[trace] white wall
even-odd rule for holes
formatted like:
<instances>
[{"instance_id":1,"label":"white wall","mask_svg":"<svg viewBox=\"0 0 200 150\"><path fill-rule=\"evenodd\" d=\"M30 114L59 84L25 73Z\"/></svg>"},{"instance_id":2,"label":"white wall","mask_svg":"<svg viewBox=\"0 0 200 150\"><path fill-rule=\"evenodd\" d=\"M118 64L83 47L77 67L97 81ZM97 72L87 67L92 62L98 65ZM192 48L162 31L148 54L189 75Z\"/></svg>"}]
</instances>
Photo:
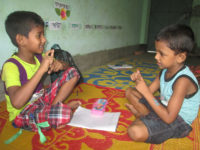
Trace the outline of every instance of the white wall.
<instances>
[{"instance_id":1,"label":"white wall","mask_svg":"<svg viewBox=\"0 0 200 150\"><path fill-rule=\"evenodd\" d=\"M24 10L33 11L41 15L44 21L57 21L62 23L62 28L59 30L50 30L48 27L46 30L46 36L47 40L46 49L49 49L54 43L58 43L62 48L67 50L73 55L81 54L85 54L102 50L107 50L115 48L123 47L127 46L140 44L140 41L144 42L144 40L146 33L146 26L141 24L142 22L146 24L146 18L148 21L148 17L142 13L144 8L146 15L148 6L143 5L149 5L148 0L56 0L70 6L71 16L65 20L62 20L55 12L54 4L54 0L0 0L0 44L0 67L3 63L8 57L10 57L13 52L17 50L17 48L13 46L10 40L5 31L4 22L8 14L16 10ZM117 26L121 26L121 29L92 29L88 30L83 27L87 24L92 25ZM74 23L83 26L77 30L72 29L70 25ZM139 37L143 36L142 39Z\"/></svg>"}]
</instances>

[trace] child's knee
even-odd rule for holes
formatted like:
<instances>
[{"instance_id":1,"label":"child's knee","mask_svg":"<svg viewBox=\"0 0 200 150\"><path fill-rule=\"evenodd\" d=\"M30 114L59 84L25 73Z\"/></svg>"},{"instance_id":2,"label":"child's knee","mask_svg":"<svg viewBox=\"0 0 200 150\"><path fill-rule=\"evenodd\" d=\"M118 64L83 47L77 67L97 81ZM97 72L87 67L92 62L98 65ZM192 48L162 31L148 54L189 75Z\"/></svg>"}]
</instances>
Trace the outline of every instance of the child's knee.
<instances>
[{"instance_id":1,"label":"child's knee","mask_svg":"<svg viewBox=\"0 0 200 150\"><path fill-rule=\"evenodd\" d=\"M137 129L138 128L134 126L130 126L130 128L129 126L127 132L129 136L132 140L137 141L139 139L140 135Z\"/></svg>"},{"instance_id":2,"label":"child's knee","mask_svg":"<svg viewBox=\"0 0 200 150\"><path fill-rule=\"evenodd\" d=\"M72 67L68 68L68 69L64 71L64 75L68 78L72 78L76 76L79 78L80 78L80 75L77 69L73 67Z\"/></svg>"},{"instance_id":3,"label":"child's knee","mask_svg":"<svg viewBox=\"0 0 200 150\"><path fill-rule=\"evenodd\" d=\"M75 76L81 77L80 76L80 75L77 69L73 67L71 67L71 71L74 75Z\"/></svg>"},{"instance_id":4,"label":"child's knee","mask_svg":"<svg viewBox=\"0 0 200 150\"><path fill-rule=\"evenodd\" d=\"M142 131L140 127L134 125L127 128L129 129L127 131L129 136L133 141L140 142L144 142L146 140L146 136L144 132L145 131Z\"/></svg>"},{"instance_id":5,"label":"child's knee","mask_svg":"<svg viewBox=\"0 0 200 150\"><path fill-rule=\"evenodd\" d=\"M69 80L73 80L74 83L78 83L79 79L79 76L75 75L74 77Z\"/></svg>"}]
</instances>

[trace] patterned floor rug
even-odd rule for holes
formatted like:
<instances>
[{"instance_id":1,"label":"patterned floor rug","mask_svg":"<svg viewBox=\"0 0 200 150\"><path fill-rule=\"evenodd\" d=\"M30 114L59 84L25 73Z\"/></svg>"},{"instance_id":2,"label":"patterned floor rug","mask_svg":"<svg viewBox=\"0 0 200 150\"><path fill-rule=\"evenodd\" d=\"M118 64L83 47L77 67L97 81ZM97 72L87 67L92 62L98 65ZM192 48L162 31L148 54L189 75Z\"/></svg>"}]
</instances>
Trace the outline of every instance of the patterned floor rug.
<instances>
[{"instance_id":1,"label":"patterned floor rug","mask_svg":"<svg viewBox=\"0 0 200 150\"><path fill-rule=\"evenodd\" d=\"M6 105L5 101L0 103L0 149L3 150L134 150L196 150L200 150L200 122L199 120L200 116L200 112L198 117L192 125L194 130L187 137L180 139L171 139L161 144L156 145L154 144L139 143L131 141L127 134L127 128L135 118L127 109L124 105L127 101L125 97L125 91L118 89L99 86L90 84L82 83L74 89L72 94L66 101L66 103L73 100L80 100L82 103L82 107L86 108L91 109L93 103L99 98L104 98L108 100L108 104L106 108L106 112L121 112L120 118L118 124L116 132L111 132L72 127L68 125L64 128L55 130L56 129L52 129L44 133L47 139L46 143L42 144L39 141L39 135L34 132L24 131L16 140L9 144L4 144L4 141L12 136L20 130L15 128L14 128L8 120L8 113L6 110Z\"/></svg>"},{"instance_id":2,"label":"patterned floor rug","mask_svg":"<svg viewBox=\"0 0 200 150\"><path fill-rule=\"evenodd\" d=\"M131 86L135 86L135 84L132 80L131 82L130 75L137 69L139 69L141 73L147 84L150 84L159 72L160 70L157 65L154 59L150 56L151 59L147 59L144 61L141 56L137 56L139 57L129 58L119 59L111 62L108 64L117 65L123 65L125 64L130 65L134 68L131 69L115 70L109 67L108 66L107 64L105 65L94 67L89 70L86 72L84 72L84 82L92 84L97 85L115 88L120 89L125 89Z\"/></svg>"}]
</instances>

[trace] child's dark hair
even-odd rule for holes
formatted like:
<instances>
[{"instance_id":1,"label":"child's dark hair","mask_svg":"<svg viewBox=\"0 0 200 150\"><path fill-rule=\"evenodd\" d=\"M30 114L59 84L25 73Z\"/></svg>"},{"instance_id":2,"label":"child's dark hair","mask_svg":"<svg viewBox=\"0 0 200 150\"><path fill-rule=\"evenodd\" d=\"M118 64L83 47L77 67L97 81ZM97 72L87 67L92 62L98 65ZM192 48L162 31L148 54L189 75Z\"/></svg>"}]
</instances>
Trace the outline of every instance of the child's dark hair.
<instances>
[{"instance_id":1,"label":"child's dark hair","mask_svg":"<svg viewBox=\"0 0 200 150\"><path fill-rule=\"evenodd\" d=\"M176 54L183 52L187 52L185 53L187 54L191 52L192 52L195 43L194 34L192 30L189 26L181 24L173 24L175 25L171 25L164 28L158 33L156 37L156 41L163 41L167 43L169 48L175 51Z\"/></svg>"},{"instance_id":2,"label":"child's dark hair","mask_svg":"<svg viewBox=\"0 0 200 150\"><path fill-rule=\"evenodd\" d=\"M19 34L23 35L27 37L28 37L29 32L31 31L33 27L42 26L44 27L44 22L42 18L37 14L33 12L25 11L16 11L10 14L9 14L5 22L6 31L8 34L12 42L15 46L19 46L18 45L16 41L16 35Z\"/></svg>"}]
</instances>

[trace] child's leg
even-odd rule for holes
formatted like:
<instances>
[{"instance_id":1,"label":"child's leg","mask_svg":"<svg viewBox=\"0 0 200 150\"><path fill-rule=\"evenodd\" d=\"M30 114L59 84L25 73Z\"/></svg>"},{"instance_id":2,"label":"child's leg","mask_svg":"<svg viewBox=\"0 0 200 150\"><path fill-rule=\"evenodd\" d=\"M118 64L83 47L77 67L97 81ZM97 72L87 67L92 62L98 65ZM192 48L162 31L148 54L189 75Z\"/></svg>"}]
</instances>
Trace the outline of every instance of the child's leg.
<instances>
[{"instance_id":1,"label":"child's leg","mask_svg":"<svg viewBox=\"0 0 200 150\"><path fill-rule=\"evenodd\" d=\"M128 133L131 139L132 139L135 141L143 141L147 143L159 144L171 138L180 138L184 137L188 135L192 129L190 125L185 122L180 116L177 116L176 120L170 124L165 123L153 110L150 110L150 112L148 115L140 117L140 119L133 122L133 123L128 129Z\"/></svg>"},{"instance_id":2,"label":"child's leg","mask_svg":"<svg viewBox=\"0 0 200 150\"><path fill-rule=\"evenodd\" d=\"M44 101L51 104L56 104L57 102L61 102L65 100L71 93L73 89L76 85L80 77L76 69L74 68L69 68L69 69L64 72L63 72L62 76L57 79L46 89L43 98L44 96Z\"/></svg>"},{"instance_id":3,"label":"child's leg","mask_svg":"<svg viewBox=\"0 0 200 150\"><path fill-rule=\"evenodd\" d=\"M15 118L14 123L15 126L21 128L28 130L31 130L37 132L38 130L37 123L41 123L47 121L49 122L50 127L42 127L43 130L47 130L51 128L60 128L65 127L68 122L70 121L73 111L73 109L77 108L80 104L80 102L78 101L73 101L68 104L64 104L60 102L53 105L45 103L44 102L46 101L43 101L43 97L40 97L38 100L31 104L25 107L23 111Z\"/></svg>"},{"instance_id":4,"label":"child's leg","mask_svg":"<svg viewBox=\"0 0 200 150\"><path fill-rule=\"evenodd\" d=\"M133 141L140 142L144 142L148 139L149 133L148 135L148 130L144 123L140 120L138 119L137 119L129 126L127 131L129 136Z\"/></svg>"},{"instance_id":5,"label":"child's leg","mask_svg":"<svg viewBox=\"0 0 200 150\"><path fill-rule=\"evenodd\" d=\"M70 121L72 113L72 110L76 108L80 105L80 101L73 101L68 104L59 103L62 101L69 95L74 87L78 81L79 77L79 75L76 70L77 69L71 68L68 69L68 70L64 72L62 76L59 78L51 85L45 90L44 95L39 98L38 100L24 108L24 110L16 117L15 121L14 121L17 127L20 127L28 130L37 131L37 128L36 123L40 123L45 121L49 121L50 127L44 129L48 129L51 127L55 128L59 128L63 127ZM53 101L56 97L56 95L58 95L61 94L57 98L61 99L61 101L58 101L55 105L51 105ZM59 90L60 92L61 93L57 94Z\"/></svg>"},{"instance_id":6,"label":"child's leg","mask_svg":"<svg viewBox=\"0 0 200 150\"><path fill-rule=\"evenodd\" d=\"M80 104L81 106L81 102L77 101L73 101L71 103L70 101L67 105L71 110L70 117L71 119L73 112L74 108L75 110ZM67 122L64 124L58 125L54 128L59 129L60 129L66 126L68 122ZM55 106L55 105L54 104L54 106Z\"/></svg>"},{"instance_id":7,"label":"child's leg","mask_svg":"<svg viewBox=\"0 0 200 150\"><path fill-rule=\"evenodd\" d=\"M77 83L79 79L79 77L77 76L75 76L68 81L63 84L58 92L58 93L53 101L52 105L53 104L56 104L57 102L61 102L65 100L71 93Z\"/></svg>"},{"instance_id":8,"label":"child's leg","mask_svg":"<svg viewBox=\"0 0 200 150\"><path fill-rule=\"evenodd\" d=\"M139 101L142 97L142 96L137 90L130 87L130 89L129 87L126 91L126 97L131 104L126 104L126 107L137 117L143 116L149 113L149 111L144 104L140 103L140 101Z\"/></svg>"}]
</instances>

